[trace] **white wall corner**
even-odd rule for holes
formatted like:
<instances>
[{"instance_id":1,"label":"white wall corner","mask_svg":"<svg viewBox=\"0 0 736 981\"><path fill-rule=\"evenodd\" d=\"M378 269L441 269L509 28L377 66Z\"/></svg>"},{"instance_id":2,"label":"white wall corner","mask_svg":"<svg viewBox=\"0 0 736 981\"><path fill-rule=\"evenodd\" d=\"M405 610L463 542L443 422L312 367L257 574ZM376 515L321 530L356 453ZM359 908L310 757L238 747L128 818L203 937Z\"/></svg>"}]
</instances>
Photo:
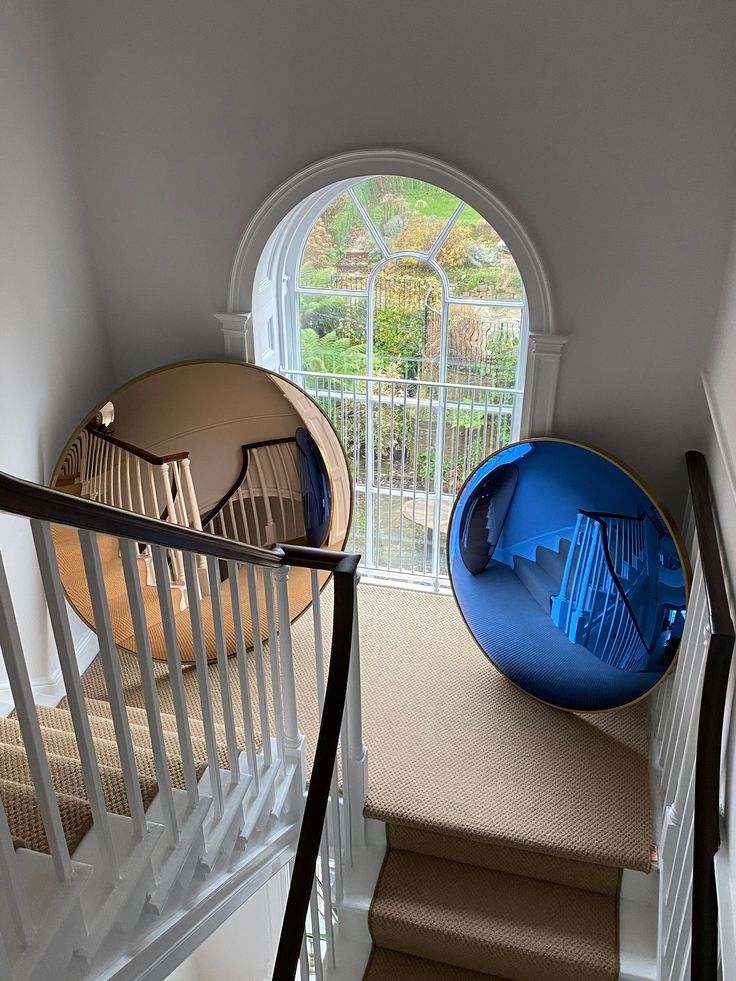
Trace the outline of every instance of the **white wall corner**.
<instances>
[{"instance_id":1,"label":"white wall corner","mask_svg":"<svg viewBox=\"0 0 736 981\"><path fill-rule=\"evenodd\" d=\"M225 356L233 360L248 361L248 340L252 314L248 312L230 312L228 313L218 313L214 315L220 324L224 342Z\"/></svg>"},{"instance_id":2,"label":"white wall corner","mask_svg":"<svg viewBox=\"0 0 736 981\"><path fill-rule=\"evenodd\" d=\"M31 683L35 704L51 707L56 707L66 693L61 669L58 665L56 670L47 676L31 678ZM99 646L96 633L86 627L84 635L75 641L75 651L77 663L80 674L85 672L99 652ZM7 681L0 688L0 717L9 715L14 709L13 697Z\"/></svg>"},{"instance_id":3,"label":"white wall corner","mask_svg":"<svg viewBox=\"0 0 736 981\"><path fill-rule=\"evenodd\" d=\"M551 435L553 429L555 404L561 358L564 347L568 339L567 335L530 332L528 340L528 349L521 426L522 437Z\"/></svg>"}]
</instances>

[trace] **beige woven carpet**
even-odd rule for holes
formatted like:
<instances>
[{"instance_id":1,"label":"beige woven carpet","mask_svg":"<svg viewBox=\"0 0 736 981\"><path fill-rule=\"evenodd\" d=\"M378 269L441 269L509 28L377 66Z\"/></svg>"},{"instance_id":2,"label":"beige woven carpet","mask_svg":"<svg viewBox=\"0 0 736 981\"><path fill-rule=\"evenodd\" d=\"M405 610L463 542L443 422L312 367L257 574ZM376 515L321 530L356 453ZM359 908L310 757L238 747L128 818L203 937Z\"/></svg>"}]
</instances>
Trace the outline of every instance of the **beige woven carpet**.
<instances>
[{"instance_id":1,"label":"beige woven carpet","mask_svg":"<svg viewBox=\"0 0 736 981\"><path fill-rule=\"evenodd\" d=\"M57 708L36 707L52 780L59 805L63 829L70 852L74 851L92 825L92 819L70 713L63 705ZM17 847L48 853L49 847L18 722L12 718L0 718L0 798L5 808L12 837ZM129 817L130 811L113 724L109 717L109 703L100 703L99 716L94 701L88 701L89 717L107 811ZM132 708L129 713L131 737L144 807L148 808L158 789L149 729L141 716ZM185 789L180 748L174 715L162 713L162 724L170 777L174 788ZM192 750L198 778L203 773L207 762L204 738L194 723L192 734ZM217 726L218 759L221 766L226 767L225 734L221 726Z\"/></svg>"},{"instance_id":2,"label":"beige woven carpet","mask_svg":"<svg viewBox=\"0 0 736 981\"><path fill-rule=\"evenodd\" d=\"M369 748L368 815L403 827L441 833L461 839L620 869L649 870L651 834L648 780L647 706L644 702L615 713L584 716L554 710L521 693L494 669L469 636L451 597L362 584L359 591L365 741ZM308 611L292 626L300 726L312 751L318 731L312 612ZM127 704L144 708L136 657L119 654ZM87 696L103 700L107 697L98 658L83 676ZM154 665L162 711L173 713L167 666L162 662ZM195 669L189 664L183 670L191 717L201 718ZM209 666L216 719L222 723L215 664ZM323 621L328 634L331 617L331 586L323 595ZM259 731L252 656L249 663L255 727ZM237 692L237 663L230 659L231 688ZM270 671L266 644L266 676L270 702ZM242 722L238 697L234 699L236 720Z\"/></svg>"},{"instance_id":3,"label":"beige woven carpet","mask_svg":"<svg viewBox=\"0 0 736 981\"><path fill-rule=\"evenodd\" d=\"M388 822L390 849L371 910L370 923L377 945L366 975L367 981L499 978L515 981L614 981L617 969L616 892L621 867L649 870L651 841L648 787L646 704L607 715L577 716L546 707L517 690L495 670L471 640L451 597L364 585L359 590L365 740L369 748L369 793L366 814ZM300 723L312 754L317 730L313 624L310 610L292 626ZM17 780L28 776L15 752L2 762L0 794L13 818L13 836L43 849L43 832L29 787ZM156 790L137 657L121 651L119 658L145 800ZM101 667L97 658L84 677L100 764L114 770L118 765ZM54 776L71 845L88 825L88 809L78 777L65 761ZM48 749L55 757L76 758L67 711L59 710L38 709ZM167 743L174 785L182 786L167 665L154 664L162 712L167 713ZM201 718L195 669L184 665L185 690L192 720ZM0 720L0 744L21 745L15 720ZM216 665L208 666L216 718L223 722ZM249 659L254 727L259 730L252 654ZM112 807L125 811L112 778L106 791ZM331 617L331 588L323 594L323 622L328 629ZM267 644L265 650L269 713L273 714ZM229 661L231 690L238 694L236 662ZM194 751L202 753L201 729L193 722ZM233 698L237 723L242 723L238 697Z\"/></svg>"}]
</instances>

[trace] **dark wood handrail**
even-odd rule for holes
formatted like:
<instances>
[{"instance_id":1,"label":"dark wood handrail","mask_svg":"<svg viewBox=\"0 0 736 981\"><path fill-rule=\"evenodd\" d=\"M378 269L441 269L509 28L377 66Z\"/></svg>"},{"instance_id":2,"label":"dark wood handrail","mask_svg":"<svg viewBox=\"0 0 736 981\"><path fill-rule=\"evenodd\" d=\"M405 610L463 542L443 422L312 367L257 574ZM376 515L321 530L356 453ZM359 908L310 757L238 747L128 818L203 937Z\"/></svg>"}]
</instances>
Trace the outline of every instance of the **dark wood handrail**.
<instances>
[{"instance_id":1,"label":"dark wood handrail","mask_svg":"<svg viewBox=\"0 0 736 981\"><path fill-rule=\"evenodd\" d=\"M710 625L710 637L706 659L699 715L696 753L693 845L693 883L691 951L691 981L716 981L718 974L718 912L714 860L720 844L720 814L719 807L720 773L724 715L729 674L734 646L734 630L725 583L714 514L706 459L701 452L688 451L686 460Z\"/></svg>"},{"instance_id":2,"label":"dark wood handrail","mask_svg":"<svg viewBox=\"0 0 736 981\"><path fill-rule=\"evenodd\" d=\"M299 961L301 946L324 825L346 698L352 647L358 555L345 555L335 570L332 636L328 675L322 714L301 829L298 842L273 974L273 981L294 981ZM311 564L311 556L319 550L301 546L283 546L290 564ZM315 937L316 950L319 957L319 933ZM322 874L330 875L327 868Z\"/></svg>"},{"instance_id":3,"label":"dark wood handrail","mask_svg":"<svg viewBox=\"0 0 736 981\"><path fill-rule=\"evenodd\" d=\"M86 428L89 434L118 447L152 465L159 466L168 463L180 461L189 458L189 452L187 451L158 456L141 447L124 441L108 433L93 426L88 425Z\"/></svg>"},{"instance_id":4,"label":"dark wood handrail","mask_svg":"<svg viewBox=\"0 0 736 981\"><path fill-rule=\"evenodd\" d=\"M183 551L189 551L221 559L272 567L285 565L283 549L276 546L271 549L264 549L114 507L78 497L0 472L0 511L35 519ZM326 568L334 568L342 554L320 549L326 553Z\"/></svg>"},{"instance_id":5,"label":"dark wood handrail","mask_svg":"<svg viewBox=\"0 0 736 981\"><path fill-rule=\"evenodd\" d=\"M249 444L241 445L242 459L241 467L237 477L231 486L215 505L210 508L201 518L202 525L206 527L224 508L227 503L245 479L249 464L249 450L271 445L295 442L295 437L284 437L272 440L260 441Z\"/></svg>"},{"instance_id":6,"label":"dark wood handrail","mask_svg":"<svg viewBox=\"0 0 736 981\"><path fill-rule=\"evenodd\" d=\"M291 981L295 978L326 814L346 698L351 658L359 555L326 549L286 544L268 549L259 548L80 498L0 472L0 511L39 520L234 561L272 567L288 566L324 570L333 572L334 596L330 658L322 715L273 976L274 981Z\"/></svg>"}]
</instances>

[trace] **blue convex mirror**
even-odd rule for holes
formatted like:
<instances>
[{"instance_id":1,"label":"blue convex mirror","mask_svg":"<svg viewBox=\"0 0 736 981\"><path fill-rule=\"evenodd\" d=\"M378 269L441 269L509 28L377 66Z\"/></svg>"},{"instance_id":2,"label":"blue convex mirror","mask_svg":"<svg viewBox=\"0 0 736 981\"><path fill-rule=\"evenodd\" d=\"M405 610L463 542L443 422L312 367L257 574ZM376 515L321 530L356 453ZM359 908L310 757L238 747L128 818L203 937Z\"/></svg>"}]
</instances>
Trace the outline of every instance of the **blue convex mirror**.
<instances>
[{"instance_id":1,"label":"blue convex mirror","mask_svg":"<svg viewBox=\"0 0 736 981\"><path fill-rule=\"evenodd\" d=\"M467 626L491 662L516 685L549 704L575 711L606 710L624 706L648 694L672 667L684 626L690 572L676 529L638 477L596 449L562 440L534 439L506 447L482 462L465 483L453 507L448 534L449 569L454 594Z\"/></svg>"}]
</instances>

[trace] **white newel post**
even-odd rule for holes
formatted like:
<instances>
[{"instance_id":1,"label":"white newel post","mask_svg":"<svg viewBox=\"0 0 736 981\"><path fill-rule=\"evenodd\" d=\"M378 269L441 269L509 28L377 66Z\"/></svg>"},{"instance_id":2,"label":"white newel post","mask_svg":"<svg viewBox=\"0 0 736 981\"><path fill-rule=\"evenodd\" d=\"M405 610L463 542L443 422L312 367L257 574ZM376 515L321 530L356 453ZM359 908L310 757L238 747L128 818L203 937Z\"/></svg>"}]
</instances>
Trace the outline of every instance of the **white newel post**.
<instances>
[{"instance_id":1,"label":"white newel post","mask_svg":"<svg viewBox=\"0 0 736 981\"><path fill-rule=\"evenodd\" d=\"M349 737L350 757L349 764L351 772L349 783L350 800L349 804L350 812L349 819L353 844L361 846L365 844L365 823L363 814L368 788L368 750L363 741L361 681L359 624L357 588L361 577L356 576L355 591L356 589L353 623L353 633L351 659L346 700L346 721Z\"/></svg>"},{"instance_id":2,"label":"white newel post","mask_svg":"<svg viewBox=\"0 0 736 981\"><path fill-rule=\"evenodd\" d=\"M252 314L248 312L236 312L232 313L219 313L214 315L221 325L226 357L238 361L248 361L253 359L249 356L249 334Z\"/></svg>"},{"instance_id":3,"label":"white newel post","mask_svg":"<svg viewBox=\"0 0 736 981\"><path fill-rule=\"evenodd\" d=\"M279 651L281 674L284 726L284 746L286 751L298 751L302 742L298 729L296 695L288 590L288 567L281 566L273 572L276 581L278 614Z\"/></svg>"},{"instance_id":4,"label":"white newel post","mask_svg":"<svg viewBox=\"0 0 736 981\"><path fill-rule=\"evenodd\" d=\"M550 435L553 430L554 412L560 364L564 346L569 338L565 335L530 332L528 339L527 365L524 386L525 393L522 406L521 437Z\"/></svg>"}]
</instances>

